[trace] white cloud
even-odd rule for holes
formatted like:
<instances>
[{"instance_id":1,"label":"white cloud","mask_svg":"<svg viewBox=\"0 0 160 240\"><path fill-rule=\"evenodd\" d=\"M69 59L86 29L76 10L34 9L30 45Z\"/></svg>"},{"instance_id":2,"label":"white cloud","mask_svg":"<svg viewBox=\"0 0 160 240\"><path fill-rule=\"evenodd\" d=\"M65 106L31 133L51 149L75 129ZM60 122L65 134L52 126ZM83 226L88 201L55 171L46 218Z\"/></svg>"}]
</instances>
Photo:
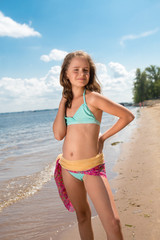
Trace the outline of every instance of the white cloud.
<instances>
[{"instance_id":1,"label":"white cloud","mask_svg":"<svg viewBox=\"0 0 160 240\"><path fill-rule=\"evenodd\" d=\"M128 73L123 65L119 63L115 62L110 62L109 65L110 69L112 70L115 77L115 78L118 77L123 77L127 75Z\"/></svg>"},{"instance_id":2,"label":"white cloud","mask_svg":"<svg viewBox=\"0 0 160 240\"><path fill-rule=\"evenodd\" d=\"M58 61L63 60L66 55L67 55L67 52L65 51L60 50L56 49L52 49L50 53L47 55L42 55L40 58L42 61L49 62L53 60Z\"/></svg>"},{"instance_id":3,"label":"white cloud","mask_svg":"<svg viewBox=\"0 0 160 240\"><path fill-rule=\"evenodd\" d=\"M47 86L44 81L39 80L36 78L32 78L28 79L28 78L23 79L19 78L15 78L3 77L1 80L0 84L1 90L2 88L1 93L3 92L6 95L7 92L10 97L19 98L29 98L33 96L41 96L42 93L48 91Z\"/></svg>"},{"instance_id":4,"label":"white cloud","mask_svg":"<svg viewBox=\"0 0 160 240\"><path fill-rule=\"evenodd\" d=\"M156 34L159 30L159 28L156 28L156 29L149 31L141 33L137 35L130 34L130 35L123 36L120 41L120 45L124 46L125 41L138 39L150 36L151 35Z\"/></svg>"},{"instance_id":5,"label":"white cloud","mask_svg":"<svg viewBox=\"0 0 160 240\"><path fill-rule=\"evenodd\" d=\"M132 101L132 94L133 80L135 77L135 70L127 71L123 65L119 63L115 62L111 62L107 65L101 63L97 63L96 65L97 69L97 75L102 85L102 88L104 95L110 98L114 101L119 102L123 102Z\"/></svg>"},{"instance_id":6,"label":"white cloud","mask_svg":"<svg viewBox=\"0 0 160 240\"><path fill-rule=\"evenodd\" d=\"M59 78L60 66L53 66L45 76L39 79L37 78L18 78L4 77L0 79L0 112L17 111L31 110L40 109L44 109L53 108L57 107L61 96L62 89L59 83Z\"/></svg>"},{"instance_id":7,"label":"white cloud","mask_svg":"<svg viewBox=\"0 0 160 240\"><path fill-rule=\"evenodd\" d=\"M59 66L53 66L46 75L42 78L40 79L42 80L46 83L48 87L52 87L53 88L54 86L54 90L59 90L60 88L59 78L61 67Z\"/></svg>"},{"instance_id":8,"label":"white cloud","mask_svg":"<svg viewBox=\"0 0 160 240\"><path fill-rule=\"evenodd\" d=\"M96 63L97 75L98 78L103 89L104 90L110 90L112 86L111 87L112 81L110 74L108 72L107 66L104 64L100 63Z\"/></svg>"},{"instance_id":9,"label":"white cloud","mask_svg":"<svg viewBox=\"0 0 160 240\"><path fill-rule=\"evenodd\" d=\"M29 26L26 24L25 23L23 24L18 23L9 17L4 16L4 15L1 11L0 13L0 37L4 37L6 36L16 38L22 38L26 37L35 36L40 37L41 35L40 33L36 31L32 28L30 27L31 23L30 21Z\"/></svg>"},{"instance_id":10,"label":"white cloud","mask_svg":"<svg viewBox=\"0 0 160 240\"><path fill-rule=\"evenodd\" d=\"M59 82L59 76L61 68L58 64L57 66L52 66L45 76L39 78L18 78L4 77L0 79L0 110L1 112L30 110L41 109L57 108L61 97L62 92L62 88ZM132 101L132 94L133 80L135 76L135 70L127 71L123 65L119 63L111 62L107 65L100 63L96 63L97 73L98 78L101 82L103 94L112 100L117 102Z\"/></svg>"}]
</instances>

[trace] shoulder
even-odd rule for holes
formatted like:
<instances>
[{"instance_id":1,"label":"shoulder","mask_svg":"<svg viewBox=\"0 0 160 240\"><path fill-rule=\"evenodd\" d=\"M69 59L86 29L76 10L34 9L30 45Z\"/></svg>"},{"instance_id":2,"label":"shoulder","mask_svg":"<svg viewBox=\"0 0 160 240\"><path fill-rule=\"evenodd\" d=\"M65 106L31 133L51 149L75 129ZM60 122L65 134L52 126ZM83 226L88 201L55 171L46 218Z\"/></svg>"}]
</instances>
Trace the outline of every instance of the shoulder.
<instances>
[{"instance_id":1,"label":"shoulder","mask_svg":"<svg viewBox=\"0 0 160 240\"><path fill-rule=\"evenodd\" d=\"M87 99L89 104L90 104L96 108L105 112L111 113L113 109L117 111L118 109L122 109L123 107L109 99L105 96L102 95L102 94L95 92L89 92L88 90L87 95L88 93L87 97L88 97Z\"/></svg>"},{"instance_id":2,"label":"shoulder","mask_svg":"<svg viewBox=\"0 0 160 240\"><path fill-rule=\"evenodd\" d=\"M110 114L118 117L122 117L122 118L126 116L128 117L129 115L132 119L133 117L133 115L128 109L121 105L115 102L114 102L101 94L100 94L96 92L88 92L88 101L92 106L93 107L97 109Z\"/></svg>"},{"instance_id":3,"label":"shoulder","mask_svg":"<svg viewBox=\"0 0 160 240\"><path fill-rule=\"evenodd\" d=\"M99 110L103 111L107 111L108 104L110 101L110 100L101 94L93 91L94 92L88 91L86 91L86 98L87 104L88 104L92 107Z\"/></svg>"},{"instance_id":4,"label":"shoulder","mask_svg":"<svg viewBox=\"0 0 160 240\"><path fill-rule=\"evenodd\" d=\"M100 93L96 92L92 91L94 92L92 92L88 90L86 92L86 98L87 96L88 100L93 101L95 101L101 98L102 96Z\"/></svg>"},{"instance_id":5,"label":"shoulder","mask_svg":"<svg viewBox=\"0 0 160 240\"><path fill-rule=\"evenodd\" d=\"M107 99L109 102L109 99L108 99L104 96L101 94L97 92L92 91L94 92L92 92L87 90L86 93L86 97L89 103L95 106L97 106L104 101L107 102Z\"/></svg>"}]
</instances>

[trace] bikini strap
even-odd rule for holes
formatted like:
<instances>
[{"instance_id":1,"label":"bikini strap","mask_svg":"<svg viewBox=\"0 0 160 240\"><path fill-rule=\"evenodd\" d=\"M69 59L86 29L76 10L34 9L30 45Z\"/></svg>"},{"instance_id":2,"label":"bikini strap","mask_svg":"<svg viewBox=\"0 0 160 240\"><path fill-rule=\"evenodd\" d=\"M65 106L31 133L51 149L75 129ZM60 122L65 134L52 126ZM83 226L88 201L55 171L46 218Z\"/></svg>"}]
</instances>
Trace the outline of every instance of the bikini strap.
<instances>
[{"instance_id":1,"label":"bikini strap","mask_svg":"<svg viewBox=\"0 0 160 240\"><path fill-rule=\"evenodd\" d=\"M86 90L87 89L84 89L83 96L84 103L86 104L85 96Z\"/></svg>"}]
</instances>

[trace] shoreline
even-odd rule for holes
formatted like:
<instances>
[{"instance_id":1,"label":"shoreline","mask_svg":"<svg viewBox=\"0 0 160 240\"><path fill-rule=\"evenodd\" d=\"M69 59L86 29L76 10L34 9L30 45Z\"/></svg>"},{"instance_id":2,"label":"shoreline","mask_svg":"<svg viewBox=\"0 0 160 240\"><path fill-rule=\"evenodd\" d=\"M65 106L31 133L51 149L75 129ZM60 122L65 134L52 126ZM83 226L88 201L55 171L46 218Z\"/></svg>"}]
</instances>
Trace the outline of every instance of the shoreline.
<instances>
[{"instance_id":1,"label":"shoreline","mask_svg":"<svg viewBox=\"0 0 160 240\"><path fill-rule=\"evenodd\" d=\"M122 229L124 236L124 240L129 239L133 240L138 239L152 240L160 239L160 212L158 212L160 199L160 187L158 183L160 182L160 143L159 139L160 127L158 124L158 120L160 117L160 103L140 109L140 117L136 128L132 132L129 142L122 144L121 152L117 162L113 169L114 173L115 171L119 175L110 181L111 188L115 190L114 196L116 204L120 217ZM107 240L98 216L91 219L92 220L95 237L95 239ZM68 229L60 234L59 240L69 239L74 238L72 239L80 240L78 232L77 223L73 227Z\"/></svg>"}]
</instances>

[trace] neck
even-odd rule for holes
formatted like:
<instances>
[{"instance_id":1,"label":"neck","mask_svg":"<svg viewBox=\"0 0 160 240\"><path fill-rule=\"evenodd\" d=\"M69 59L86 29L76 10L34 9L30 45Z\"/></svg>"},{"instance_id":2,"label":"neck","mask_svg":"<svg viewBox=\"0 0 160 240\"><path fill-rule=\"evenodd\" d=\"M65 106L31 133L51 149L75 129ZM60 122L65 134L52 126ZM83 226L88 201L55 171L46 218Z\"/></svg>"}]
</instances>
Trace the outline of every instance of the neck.
<instances>
[{"instance_id":1,"label":"neck","mask_svg":"<svg viewBox=\"0 0 160 240\"><path fill-rule=\"evenodd\" d=\"M72 88L73 97L75 98L83 95L83 94L85 87L81 88Z\"/></svg>"}]
</instances>

